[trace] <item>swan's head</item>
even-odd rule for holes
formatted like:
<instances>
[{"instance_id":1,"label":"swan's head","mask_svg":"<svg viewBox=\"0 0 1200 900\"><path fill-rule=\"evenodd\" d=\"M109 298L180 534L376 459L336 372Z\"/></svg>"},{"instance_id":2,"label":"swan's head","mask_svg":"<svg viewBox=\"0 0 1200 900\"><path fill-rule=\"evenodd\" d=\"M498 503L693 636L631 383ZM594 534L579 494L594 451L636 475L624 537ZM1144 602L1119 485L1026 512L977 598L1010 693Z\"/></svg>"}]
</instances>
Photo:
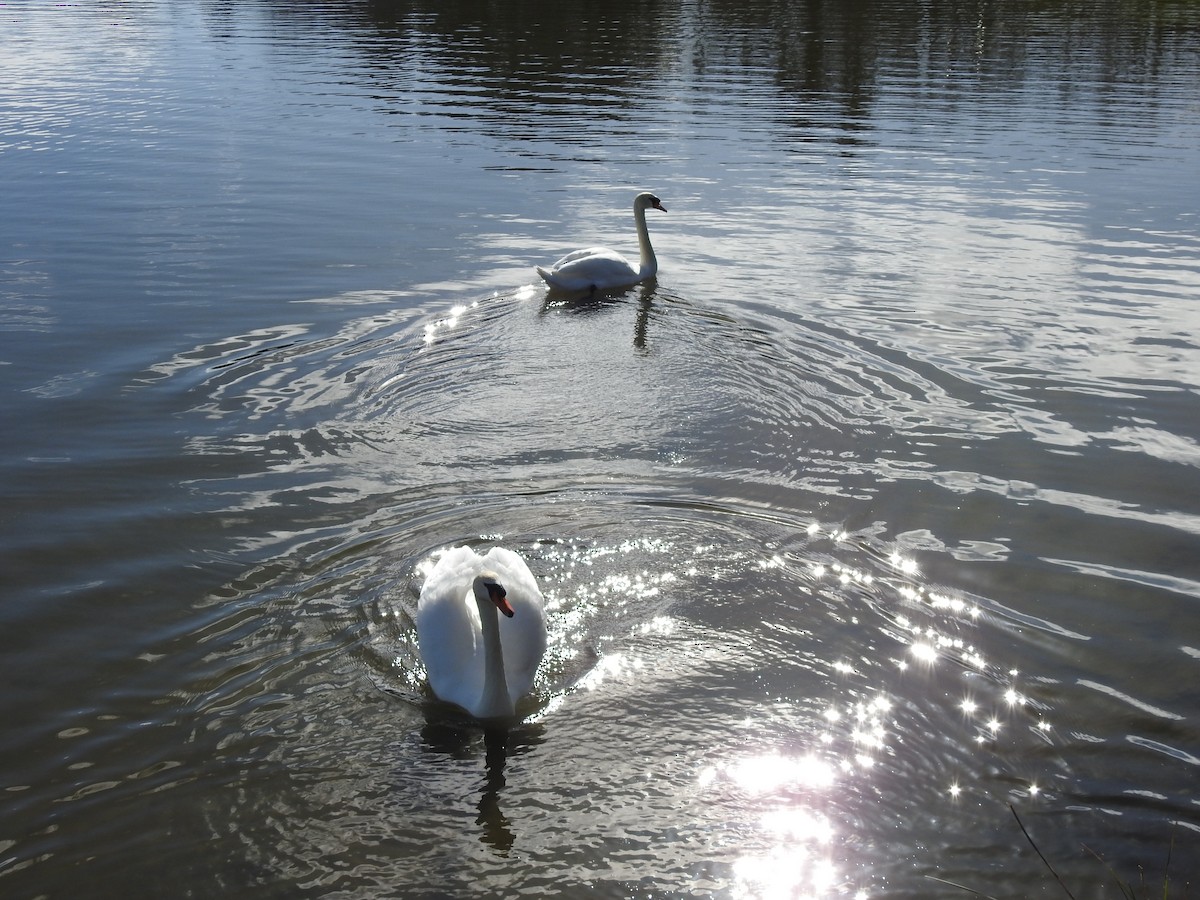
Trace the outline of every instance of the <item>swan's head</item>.
<instances>
[{"instance_id":1,"label":"swan's head","mask_svg":"<svg viewBox=\"0 0 1200 900\"><path fill-rule=\"evenodd\" d=\"M644 209L650 207L667 213L667 208L663 206L659 198L650 192L641 192L635 199L635 206Z\"/></svg>"},{"instance_id":2,"label":"swan's head","mask_svg":"<svg viewBox=\"0 0 1200 900\"><path fill-rule=\"evenodd\" d=\"M490 572L484 572L475 578L475 586L477 594L482 590L490 601L507 617L512 618L515 612L513 608L506 598L506 590L499 580L497 574Z\"/></svg>"}]
</instances>

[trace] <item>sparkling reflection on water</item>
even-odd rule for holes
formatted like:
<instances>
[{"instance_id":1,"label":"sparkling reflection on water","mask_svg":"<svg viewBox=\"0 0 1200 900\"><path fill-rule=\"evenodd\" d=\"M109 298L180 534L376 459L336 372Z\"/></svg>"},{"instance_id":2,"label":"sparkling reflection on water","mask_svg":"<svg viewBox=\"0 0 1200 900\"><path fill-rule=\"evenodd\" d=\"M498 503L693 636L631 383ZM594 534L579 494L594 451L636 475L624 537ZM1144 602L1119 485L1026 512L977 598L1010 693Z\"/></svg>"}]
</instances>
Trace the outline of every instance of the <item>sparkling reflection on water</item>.
<instances>
[{"instance_id":1,"label":"sparkling reflection on water","mask_svg":"<svg viewBox=\"0 0 1200 900\"><path fill-rule=\"evenodd\" d=\"M1173 883L1196 882L1196 600L1200 595L1195 308L1200 282L1195 193L1200 45L1183 6L1104 4L1088 11L903 4L571 5L533 12L475 4L143 4L1 10L0 101L7 213L0 225L1 381L15 426L2 433L3 711L0 889L16 897L65 894L335 896L963 896L1059 896L1012 817L1010 803L1078 896L1168 868ZM429 698L411 624L423 569L441 548L502 542L527 556L549 601L550 650L519 727L484 731ZM659 282L607 297L551 298L531 282L531 266L595 239L630 249L629 198L637 187L657 189L672 212L651 225L663 268Z\"/></svg>"}]
</instances>

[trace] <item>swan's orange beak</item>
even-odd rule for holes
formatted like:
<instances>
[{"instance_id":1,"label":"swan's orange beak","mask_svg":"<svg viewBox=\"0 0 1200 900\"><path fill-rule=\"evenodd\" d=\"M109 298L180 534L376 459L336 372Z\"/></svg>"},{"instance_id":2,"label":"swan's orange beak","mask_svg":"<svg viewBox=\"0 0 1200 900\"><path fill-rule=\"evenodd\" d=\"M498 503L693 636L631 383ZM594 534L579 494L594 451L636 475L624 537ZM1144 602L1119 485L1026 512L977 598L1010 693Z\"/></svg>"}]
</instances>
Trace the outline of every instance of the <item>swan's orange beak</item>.
<instances>
[{"instance_id":1,"label":"swan's orange beak","mask_svg":"<svg viewBox=\"0 0 1200 900\"><path fill-rule=\"evenodd\" d=\"M514 616L515 612L511 605L507 600L506 593L503 588L498 585L488 585L488 592L491 600L506 617L511 618Z\"/></svg>"}]
</instances>

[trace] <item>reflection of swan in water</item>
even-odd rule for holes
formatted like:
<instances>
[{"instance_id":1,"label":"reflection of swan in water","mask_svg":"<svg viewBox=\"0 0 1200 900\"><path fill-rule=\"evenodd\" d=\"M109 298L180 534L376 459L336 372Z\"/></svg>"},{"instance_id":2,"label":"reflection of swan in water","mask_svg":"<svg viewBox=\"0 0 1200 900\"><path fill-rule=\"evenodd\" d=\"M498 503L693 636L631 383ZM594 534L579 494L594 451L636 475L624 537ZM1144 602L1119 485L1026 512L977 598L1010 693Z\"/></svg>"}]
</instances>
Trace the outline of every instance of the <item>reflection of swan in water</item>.
<instances>
[{"instance_id":1,"label":"reflection of swan in water","mask_svg":"<svg viewBox=\"0 0 1200 900\"><path fill-rule=\"evenodd\" d=\"M480 719L513 717L517 701L529 691L546 648L547 638L542 595L525 562L513 551L497 547L481 558L470 547L457 547L444 553L426 580L420 595L416 619L419 649L432 689L439 699L458 705Z\"/></svg>"},{"instance_id":2,"label":"reflection of swan in water","mask_svg":"<svg viewBox=\"0 0 1200 900\"><path fill-rule=\"evenodd\" d=\"M624 287L655 277L657 270L657 262L650 240L645 217L646 209L650 207L666 212L659 199L650 192L642 192L636 196L633 207L639 246L639 264L637 268L615 251L602 247L592 247L574 251L561 258L549 268L538 266L536 271L551 287L569 291L593 291Z\"/></svg>"},{"instance_id":3,"label":"reflection of swan in water","mask_svg":"<svg viewBox=\"0 0 1200 900\"><path fill-rule=\"evenodd\" d=\"M508 731L501 729L488 729L485 733L485 764L486 774L485 787L477 806L479 814L475 822L482 828L480 839L503 855L507 855L514 842L514 835L500 805L500 794L506 783L504 772L508 751Z\"/></svg>"},{"instance_id":4,"label":"reflection of swan in water","mask_svg":"<svg viewBox=\"0 0 1200 900\"><path fill-rule=\"evenodd\" d=\"M624 306L628 292L596 296L595 294L590 294L566 298L549 295L542 306L541 314L545 315L559 311L587 315L602 312L610 308L619 308ZM655 284L651 283L636 286L638 305L634 323L633 346L639 350L646 351L649 320L654 309L654 297L658 290Z\"/></svg>"},{"instance_id":5,"label":"reflection of swan in water","mask_svg":"<svg viewBox=\"0 0 1200 900\"><path fill-rule=\"evenodd\" d=\"M543 728L539 725L524 724L511 728L486 726L482 734L484 757L484 782L476 805L477 815L475 823L480 829L478 839L502 856L507 856L515 841L512 824L502 809L502 794L506 786L505 770L508 756L528 751L543 741ZM478 729L462 727L464 723L435 718L429 721L422 730L422 738L428 750L460 759L477 756L480 735Z\"/></svg>"}]
</instances>

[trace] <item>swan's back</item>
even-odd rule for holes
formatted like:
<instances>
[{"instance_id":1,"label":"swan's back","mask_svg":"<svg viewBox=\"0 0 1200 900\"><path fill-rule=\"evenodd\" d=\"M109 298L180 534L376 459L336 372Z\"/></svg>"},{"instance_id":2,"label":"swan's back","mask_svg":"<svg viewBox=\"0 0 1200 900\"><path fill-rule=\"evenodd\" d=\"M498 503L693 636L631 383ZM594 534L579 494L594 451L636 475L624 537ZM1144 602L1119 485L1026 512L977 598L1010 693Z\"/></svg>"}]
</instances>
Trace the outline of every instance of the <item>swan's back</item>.
<instances>
[{"instance_id":1,"label":"swan's back","mask_svg":"<svg viewBox=\"0 0 1200 900\"><path fill-rule=\"evenodd\" d=\"M567 254L555 262L551 268L557 270L579 261L609 257L614 257L625 265L629 265L623 256L606 247L596 246L573 251Z\"/></svg>"},{"instance_id":2,"label":"swan's back","mask_svg":"<svg viewBox=\"0 0 1200 900\"><path fill-rule=\"evenodd\" d=\"M640 277L638 269L619 253L603 247L592 247L570 253L559 260L549 269L536 267L538 274L551 286L566 290L584 290L625 286L636 283Z\"/></svg>"}]
</instances>

